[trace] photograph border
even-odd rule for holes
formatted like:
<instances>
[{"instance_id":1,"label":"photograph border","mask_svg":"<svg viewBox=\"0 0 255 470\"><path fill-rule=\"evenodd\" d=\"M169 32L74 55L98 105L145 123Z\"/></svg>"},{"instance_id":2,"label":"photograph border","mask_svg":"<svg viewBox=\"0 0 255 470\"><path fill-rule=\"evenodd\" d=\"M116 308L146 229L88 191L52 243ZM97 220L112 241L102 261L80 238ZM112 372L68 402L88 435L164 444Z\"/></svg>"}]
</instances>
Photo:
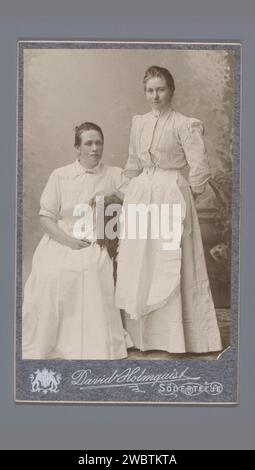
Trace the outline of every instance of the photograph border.
<instances>
[{"instance_id":1,"label":"photograph border","mask_svg":"<svg viewBox=\"0 0 255 470\"><path fill-rule=\"evenodd\" d=\"M214 405L228 405L238 404L239 392L239 323L240 319L239 308L239 264L240 211L241 123L241 81L242 59L241 55L242 47L240 42L174 41L108 41L58 40L29 40L18 40L17 59L17 170L16 215L16 273L15 300L16 310L14 332L15 364L15 401L22 403L121 404ZM234 50L236 54L234 76L234 129L233 162L232 219L231 302L231 345L222 352L217 361L195 360L196 359L170 361L164 360L97 361L43 360L21 360L21 316L22 294L22 238L23 216L23 52L27 48L42 49L62 48L75 49L96 48L169 49L229 49ZM105 387L90 390L86 388L87 398L81 399L84 392L72 383L72 373L84 367L85 362L88 370L93 368L96 374L102 373L107 379L117 368L121 373L127 369L141 368L135 373L142 374L141 369L149 370L155 379L148 382L150 393L138 390L139 386L135 387L131 382L121 382L122 386L115 384L117 391L116 400L110 400L111 395ZM29 378L34 371L43 368L58 370L61 375L63 388L58 392L59 399L48 399L48 394L40 394L40 400L31 390L31 382ZM204 388L203 395L206 399L201 402L201 394L195 395L189 395L190 391L182 392L183 401L178 400L179 389L169 400L165 401L163 396L157 396L155 390L157 386L155 376L160 367L163 374L171 373L174 378L168 380L176 386L176 381L181 380L182 374L188 384L195 384ZM217 394L205 395L205 387L213 384L218 384L222 385L222 391ZM120 399L120 390L124 390L125 399ZM135 394L139 394L140 400L134 400ZM89 399L94 394L98 399ZM133 373L133 378L138 377ZM144 400L145 396L149 398Z\"/></svg>"}]
</instances>

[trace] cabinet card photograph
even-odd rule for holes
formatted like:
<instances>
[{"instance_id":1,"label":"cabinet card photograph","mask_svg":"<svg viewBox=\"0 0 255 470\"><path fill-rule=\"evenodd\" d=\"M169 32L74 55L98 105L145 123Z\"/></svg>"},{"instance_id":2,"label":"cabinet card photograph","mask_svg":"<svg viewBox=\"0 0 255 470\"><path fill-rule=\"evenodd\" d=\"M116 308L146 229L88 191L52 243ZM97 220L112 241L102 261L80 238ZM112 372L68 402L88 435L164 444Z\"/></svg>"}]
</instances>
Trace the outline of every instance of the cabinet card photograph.
<instances>
[{"instance_id":1,"label":"cabinet card photograph","mask_svg":"<svg viewBox=\"0 0 255 470\"><path fill-rule=\"evenodd\" d=\"M241 88L241 45L237 42L134 42L22 40L17 43L17 170L15 364L15 401L20 402L158 404L238 404L239 245Z\"/></svg>"}]
</instances>

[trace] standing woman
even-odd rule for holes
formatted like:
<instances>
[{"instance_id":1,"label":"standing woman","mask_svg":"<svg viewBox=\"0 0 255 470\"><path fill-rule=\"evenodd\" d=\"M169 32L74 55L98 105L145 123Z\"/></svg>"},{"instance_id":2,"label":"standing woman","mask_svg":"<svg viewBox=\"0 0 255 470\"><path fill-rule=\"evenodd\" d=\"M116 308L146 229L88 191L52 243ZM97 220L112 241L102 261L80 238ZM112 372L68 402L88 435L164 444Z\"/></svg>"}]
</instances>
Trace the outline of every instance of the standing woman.
<instances>
[{"instance_id":1,"label":"standing woman","mask_svg":"<svg viewBox=\"0 0 255 470\"><path fill-rule=\"evenodd\" d=\"M203 139L203 125L200 120L185 116L171 108L171 103L175 88L174 79L167 69L152 65L146 70L143 82L145 96L152 110L148 114L134 116L131 130L129 156L125 169L126 176L131 179L127 189L123 207L126 216L131 204L157 205L159 209L164 205L169 205L170 223L174 224L171 216L173 204L178 204L181 229L177 246L166 249L173 240L163 237L159 226L160 238L154 239L151 232L156 228L148 224L146 239L128 239L126 232L119 249L116 294L117 306L125 311L123 315L124 326L130 335L135 347L143 351L150 350L162 350L174 353L192 352L197 353L222 350L222 345L206 267L199 224L194 202L194 198L203 192L210 175L209 163ZM189 165L189 179L184 178L182 170Z\"/></svg>"},{"instance_id":2,"label":"standing woman","mask_svg":"<svg viewBox=\"0 0 255 470\"><path fill-rule=\"evenodd\" d=\"M82 204L89 206L91 199L99 191L114 191L124 182L121 168L107 166L102 162L104 138L101 128L94 123L86 122L75 128L75 146L77 150L77 157L76 161L55 170L51 174L42 194L40 204L40 214L41 224L45 232L34 253L31 273L26 283L24 293L22 331L22 359L119 359L127 357L126 341L127 337L123 329L120 312L114 305L114 291L113 264L106 248L102 248L97 242L94 233L93 221L85 219L85 229L89 240L75 238L74 227L77 221L74 210Z\"/></svg>"}]
</instances>

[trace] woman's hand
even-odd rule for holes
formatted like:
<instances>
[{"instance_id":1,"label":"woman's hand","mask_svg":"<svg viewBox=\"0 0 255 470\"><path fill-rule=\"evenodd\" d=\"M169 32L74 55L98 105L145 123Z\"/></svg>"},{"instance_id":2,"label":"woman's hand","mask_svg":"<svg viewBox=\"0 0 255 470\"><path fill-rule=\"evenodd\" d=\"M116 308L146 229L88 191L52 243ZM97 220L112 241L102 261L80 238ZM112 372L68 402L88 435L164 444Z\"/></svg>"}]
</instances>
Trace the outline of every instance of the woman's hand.
<instances>
[{"instance_id":1,"label":"woman's hand","mask_svg":"<svg viewBox=\"0 0 255 470\"><path fill-rule=\"evenodd\" d=\"M79 239L70 236L66 243L66 245L70 248L74 250L78 250L89 247L91 244L91 242L89 240L85 239Z\"/></svg>"},{"instance_id":2,"label":"woman's hand","mask_svg":"<svg viewBox=\"0 0 255 470\"><path fill-rule=\"evenodd\" d=\"M78 239L69 235L65 232L57 225L56 220L44 216L40 217L41 224L46 233L53 239L60 244L65 245L72 249L77 250L87 248L92 243L86 239Z\"/></svg>"}]
</instances>

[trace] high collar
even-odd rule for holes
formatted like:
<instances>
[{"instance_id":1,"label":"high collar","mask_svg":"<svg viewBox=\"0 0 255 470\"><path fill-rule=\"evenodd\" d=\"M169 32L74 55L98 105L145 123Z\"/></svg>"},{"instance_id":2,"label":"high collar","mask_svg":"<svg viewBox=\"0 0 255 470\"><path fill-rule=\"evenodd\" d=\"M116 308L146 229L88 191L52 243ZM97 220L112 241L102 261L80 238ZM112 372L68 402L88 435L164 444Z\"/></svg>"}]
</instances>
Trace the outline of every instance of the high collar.
<instances>
[{"instance_id":1,"label":"high collar","mask_svg":"<svg viewBox=\"0 0 255 470\"><path fill-rule=\"evenodd\" d=\"M151 112L154 117L158 119L159 118L169 115L172 111L172 110L171 106L167 106L167 107L160 111L158 110L156 110L152 108Z\"/></svg>"},{"instance_id":2,"label":"high collar","mask_svg":"<svg viewBox=\"0 0 255 470\"><path fill-rule=\"evenodd\" d=\"M103 169L104 165L102 161L99 162L98 165L93 168L90 169L83 166L77 158L75 162L75 167L77 174L81 175L82 174L97 174L101 173L102 169Z\"/></svg>"}]
</instances>

